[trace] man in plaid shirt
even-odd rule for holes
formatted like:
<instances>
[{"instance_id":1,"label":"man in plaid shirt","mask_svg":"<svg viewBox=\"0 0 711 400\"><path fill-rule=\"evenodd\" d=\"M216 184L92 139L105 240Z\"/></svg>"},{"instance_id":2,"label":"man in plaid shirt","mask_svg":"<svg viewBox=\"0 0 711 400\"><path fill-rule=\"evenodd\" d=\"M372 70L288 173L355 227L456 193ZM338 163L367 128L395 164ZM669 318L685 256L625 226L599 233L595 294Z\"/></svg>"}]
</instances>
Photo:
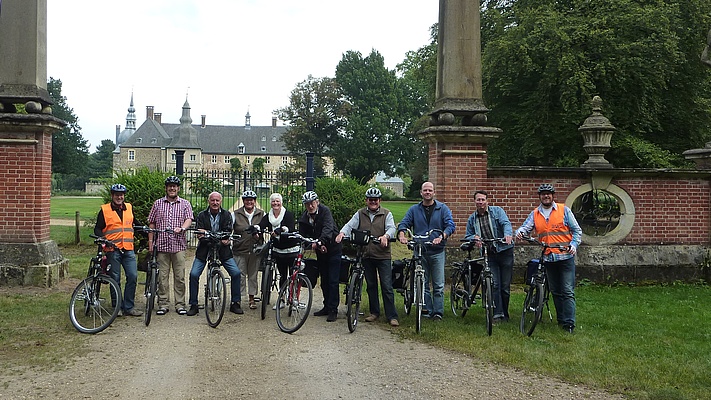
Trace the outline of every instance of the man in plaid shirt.
<instances>
[{"instance_id":1,"label":"man in plaid shirt","mask_svg":"<svg viewBox=\"0 0 711 400\"><path fill-rule=\"evenodd\" d=\"M158 252L157 259L159 266L158 307L156 314L163 315L167 313L169 302L168 292L169 286L169 277L172 269L175 309L178 314L183 315L187 313L185 301L185 251L188 245L184 231L190 227L194 218L191 203L187 200L179 197L180 179L176 176L171 176L165 179L166 196L155 201L148 217L149 227L160 229L173 229L174 234L160 233L156 241ZM152 251L153 242L152 233L148 234L149 251Z\"/></svg>"}]
</instances>

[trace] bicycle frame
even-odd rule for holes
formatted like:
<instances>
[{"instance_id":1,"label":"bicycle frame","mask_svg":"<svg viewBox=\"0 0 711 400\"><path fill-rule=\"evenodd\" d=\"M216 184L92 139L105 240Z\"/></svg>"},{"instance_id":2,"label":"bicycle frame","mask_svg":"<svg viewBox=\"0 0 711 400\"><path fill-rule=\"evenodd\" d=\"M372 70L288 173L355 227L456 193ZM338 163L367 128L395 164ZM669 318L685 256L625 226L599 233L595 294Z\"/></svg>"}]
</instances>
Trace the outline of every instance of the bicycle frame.
<instances>
[{"instance_id":1,"label":"bicycle frame","mask_svg":"<svg viewBox=\"0 0 711 400\"><path fill-rule=\"evenodd\" d=\"M273 246L276 239L272 237L266 242L261 244L254 244L253 253L261 255L262 259L259 261L264 265L260 287L261 292L261 296L259 299L261 307L261 320L265 319L268 305L271 301L271 292L275 290L278 292L279 273L273 258ZM253 232L258 234L263 232Z\"/></svg>"},{"instance_id":2,"label":"bicycle frame","mask_svg":"<svg viewBox=\"0 0 711 400\"><path fill-rule=\"evenodd\" d=\"M438 229L433 229L427 232L423 235L414 235L410 229L405 229L410 238L407 245L413 252L408 268L412 268L410 282L405 284L413 291L413 301L416 308L416 329L417 333L421 332L422 311L425 304L425 285L424 281L425 275L424 267L422 265L422 250L424 246L434 244L429 240L434 233L442 236L444 232ZM406 304L406 314L410 312Z\"/></svg>"},{"instance_id":3,"label":"bicycle frame","mask_svg":"<svg viewBox=\"0 0 711 400\"><path fill-rule=\"evenodd\" d=\"M311 309L312 301L312 284L306 275L303 271L305 266L303 259L305 247L317 242L319 239L312 239L304 237L297 233L281 233L281 238L292 239L296 239L300 241L300 250L290 270L284 286L280 289L276 307L276 319L278 327L284 332L290 334L296 332L305 322Z\"/></svg>"},{"instance_id":4,"label":"bicycle frame","mask_svg":"<svg viewBox=\"0 0 711 400\"><path fill-rule=\"evenodd\" d=\"M362 285L365 274L365 270L362 264L362 259L365 252L365 248L371 243L380 244L378 237L367 234L365 244L360 242L352 244L358 247L355 259L348 259L353 263L349 273L348 282L345 289L347 309L347 321L349 330L352 334L356 330L358 321L358 317L360 314L360 307L362 296ZM353 239L344 236L343 240L349 242ZM391 237L390 241L396 240Z\"/></svg>"},{"instance_id":5,"label":"bicycle frame","mask_svg":"<svg viewBox=\"0 0 711 400\"><path fill-rule=\"evenodd\" d=\"M159 269L157 261L157 255L158 251L156 246L158 233L174 233L173 229L169 228L165 229L159 229L151 228L148 226L134 226L133 229L147 233L153 233L152 251L148 263L148 268L146 272L146 278L144 288L144 296L146 300L144 315L144 323L147 327L151 322L152 314L157 296L157 291L159 275Z\"/></svg>"}]
</instances>

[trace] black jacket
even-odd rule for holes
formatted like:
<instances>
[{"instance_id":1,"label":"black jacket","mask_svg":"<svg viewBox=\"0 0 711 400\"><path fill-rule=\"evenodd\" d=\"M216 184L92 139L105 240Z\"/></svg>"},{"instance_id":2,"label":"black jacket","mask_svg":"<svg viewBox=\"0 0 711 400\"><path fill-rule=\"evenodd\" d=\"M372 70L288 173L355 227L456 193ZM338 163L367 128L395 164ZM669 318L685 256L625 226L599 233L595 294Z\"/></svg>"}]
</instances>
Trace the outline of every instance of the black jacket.
<instances>
[{"instance_id":1,"label":"black jacket","mask_svg":"<svg viewBox=\"0 0 711 400\"><path fill-rule=\"evenodd\" d=\"M317 212L315 216L313 225L309 221L309 215L307 210L303 213L298 222L298 229L300 234L309 238L318 238L327 249L329 253L338 252L342 252L342 243L335 243L335 237L339 234L339 230L336 225L331 213L330 209L322 204L319 204Z\"/></svg>"},{"instance_id":2,"label":"black jacket","mask_svg":"<svg viewBox=\"0 0 711 400\"><path fill-rule=\"evenodd\" d=\"M196 218L196 229L204 229L208 231L212 231L210 219L210 210L208 209L201 211ZM219 212L220 218L220 225L219 232L232 232L232 216L230 212L221 208ZM200 239L195 256L198 260L206 261L209 249L209 242ZM221 261L227 260L233 257L231 247L228 245L222 245L220 242L218 254Z\"/></svg>"}]
</instances>

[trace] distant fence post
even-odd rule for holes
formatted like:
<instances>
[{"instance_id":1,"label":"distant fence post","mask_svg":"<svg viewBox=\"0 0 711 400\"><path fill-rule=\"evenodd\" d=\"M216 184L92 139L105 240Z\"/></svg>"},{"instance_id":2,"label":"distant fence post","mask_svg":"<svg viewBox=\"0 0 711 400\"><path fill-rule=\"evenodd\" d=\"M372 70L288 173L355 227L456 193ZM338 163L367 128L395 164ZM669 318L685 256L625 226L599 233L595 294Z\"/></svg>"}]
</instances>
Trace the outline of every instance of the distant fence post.
<instances>
[{"instance_id":1,"label":"distant fence post","mask_svg":"<svg viewBox=\"0 0 711 400\"><path fill-rule=\"evenodd\" d=\"M310 191L314 190L314 180L315 182L314 173L314 152L306 152L306 178L305 176L306 183L306 191Z\"/></svg>"},{"instance_id":2,"label":"distant fence post","mask_svg":"<svg viewBox=\"0 0 711 400\"><path fill-rule=\"evenodd\" d=\"M75 215L75 244L79 244L80 242L80 212L76 210Z\"/></svg>"}]
</instances>

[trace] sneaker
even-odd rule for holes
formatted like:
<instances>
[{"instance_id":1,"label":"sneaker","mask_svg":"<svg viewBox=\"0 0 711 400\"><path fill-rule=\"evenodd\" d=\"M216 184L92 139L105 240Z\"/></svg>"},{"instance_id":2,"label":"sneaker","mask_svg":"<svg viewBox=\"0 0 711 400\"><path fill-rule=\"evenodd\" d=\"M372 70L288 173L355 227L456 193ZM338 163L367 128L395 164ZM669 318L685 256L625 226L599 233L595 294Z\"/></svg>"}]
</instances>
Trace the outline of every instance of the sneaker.
<instances>
[{"instance_id":1,"label":"sneaker","mask_svg":"<svg viewBox=\"0 0 711 400\"><path fill-rule=\"evenodd\" d=\"M391 319L389 323L390 323L390 326L394 327L398 327L399 325L399 323L397 319Z\"/></svg>"},{"instance_id":2,"label":"sneaker","mask_svg":"<svg viewBox=\"0 0 711 400\"><path fill-rule=\"evenodd\" d=\"M282 309L285 307L285 303L283 302L281 302L279 308ZM275 304L272 308L272 310L276 310L277 309L277 305Z\"/></svg>"},{"instance_id":3,"label":"sneaker","mask_svg":"<svg viewBox=\"0 0 711 400\"><path fill-rule=\"evenodd\" d=\"M143 312L134 308L133 308L129 310L125 310L123 313L124 316L142 316L143 314Z\"/></svg>"},{"instance_id":4,"label":"sneaker","mask_svg":"<svg viewBox=\"0 0 711 400\"><path fill-rule=\"evenodd\" d=\"M326 320L328 322L332 322L337 320L338 311L333 311L328 313L328 316Z\"/></svg>"},{"instance_id":5,"label":"sneaker","mask_svg":"<svg viewBox=\"0 0 711 400\"><path fill-rule=\"evenodd\" d=\"M329 312L325 307L313 313L314 316L325 316L329 315Z\"/></svg>"},{"instance_id":6,"label":"sneaker","mask_svg":"<svg viewBox=\"0 0 711 400\"><path fill-rule=\"evenodd\" d=\"M379 316L378 315L370 314L369 316L365 318L365 321L368 322L373 322L377 320Z\"/></svg>"},{"instance_id":7,"label":"sneaker","mask_svg":"<svg viewBox=\"0 0 711 400\"><path fill-rule=\"evenodd\" d=\"M199 313L199 309L197 305L191 305L189 309L186 314L188 316L194 316L198 314Z\"/></svg>"},{"instance_id":8,"label":"sneaker","mask_svg":"<svg viewBox=\"0 0 711 400\"><path fill-rule=\"evenodd\" d=\"M243 314L244 312L241 307L240 303L235 302L230 306L230 310L232 313L239 314Z\"/></svg>"}]
</instances>

